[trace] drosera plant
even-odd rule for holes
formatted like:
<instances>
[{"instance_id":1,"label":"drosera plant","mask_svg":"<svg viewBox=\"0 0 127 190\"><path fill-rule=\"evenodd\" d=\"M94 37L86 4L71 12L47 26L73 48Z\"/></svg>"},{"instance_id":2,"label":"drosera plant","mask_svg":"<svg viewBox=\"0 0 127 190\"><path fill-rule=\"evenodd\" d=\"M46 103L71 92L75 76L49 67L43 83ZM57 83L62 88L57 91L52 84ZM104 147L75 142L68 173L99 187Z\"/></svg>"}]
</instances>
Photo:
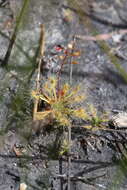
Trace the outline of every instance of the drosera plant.
<instances>
[{"instance_id":1,"label":"drosera plant","mask_svg":"<svg viewBox=\"0 0 127 190\"><path fill-rule=\"evenodd\" d=\"M47 109L43 111L43 110L36 113L36 120L42 120L46 118L46 117L50 115L59 125L64 126L70 126L72 117L75 117L83 119L87 119L89 117L88 116L85 110L81 107L77 108L75 105L81 102L85 99L85 96L83 94L79 94L80 88L79 86L73 87L71 87L68 83L62 84L58 91L57 86L58 82L57 79L54 77L50 77L52 78L48 78L48 79L43 86L43 89L39 91L33 90L31 93L32 97L36 99L44 102L46 108Z\"/></svg>"},{"instance_id":2,"label":"drosera plant","mask_svg":"<svg viewBox=\"0 0 127 190\"><path fill-rule=\"evenodd\" d=\"M60 65L58 72L53 77L49 77L46 81L41 89L39 84L41 61L39 62L38 67L38 72L36 89L31 92L32 97L35 99L36 105L34 111L34 117L33 115L34 120L42 120L49 116L55 120L59 125L66 126L71 126L71 117L74 116L79 118L86 119L87 115L84 109L82 108L74 108L74 105L82 101L86 97L83 95L79 95L79 91L80 87L78 86L74 87L74 88L68 83L61 84L61 78L64 64L75 64L78 62L73 61L72 57L76 57L80 55L80 53L75 47L75 37L74 37L72 42L67 45L67 47L62 47L61 45L55 46L56 50L60 52L60 54L58 54ZM43 110L38 112L38 103L43 102L45 106L45 110L43 112ZM41 56L45 55L44 54L44 37L41 44L43 51L41 51ZM42 36L44 36L43 33Z\"/></svg>"}]
</instances>

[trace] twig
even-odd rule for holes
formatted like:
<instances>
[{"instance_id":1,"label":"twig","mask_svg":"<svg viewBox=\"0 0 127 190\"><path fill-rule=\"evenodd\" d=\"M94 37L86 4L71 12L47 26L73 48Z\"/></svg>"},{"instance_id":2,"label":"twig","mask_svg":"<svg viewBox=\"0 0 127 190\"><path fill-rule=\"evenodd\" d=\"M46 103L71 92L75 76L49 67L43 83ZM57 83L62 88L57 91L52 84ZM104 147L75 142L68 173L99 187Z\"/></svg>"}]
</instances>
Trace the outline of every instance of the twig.
<instances>
[{"instance_id":1,"label":"twig","mask_svg":"<svg viewBox=\"0 0 127 190\"><path fill-rule=\"evenodd\" d=\"M104 165L100 165L94 166L92 167L87 169L85 168L81 171L75 174L74 177L80 176L84 176L83 175L97 170L108 167L110 166L107 164L102 164Z\"/></svg>"},{"instance_id":2,"label":"twig","mask_svg":"<svg viewBox=\"0 0 127 190\"><path fill-rule=\"evenodd\" d=\"M45 46L44 41L45 43L44 36L44 27L42 24L41 26L40 41L40 56L38 65L38 69L36 81L36 91L39 91L40 85L40 74L42 59L42 57L44 53L44 44ZM35 99L34 102L33 117L34 122L36 119L36 115L38 107L38 104L39 100L37 99Z\"/></svg>"},{"instance_id":3,"label":"twig","mask_svg":"<svg viewBox=\"0 0 127 190\"><path fill-rule=\"evenodd\" d=\"M84 126L73 126L73 128L80 128L88 129L88 130L92 131L92 132L100 130L105 131L107 131L111 132L109 131L114 132L118 132L127 133L127 128L126 128L112 129L104 127L95 127L95 128L91 126L91 128L89 130L87 127L86 125L86 128L85 128L85 124Z\"/></svg>"},{"instance_id":4,"label":"twig","mask_svg":"<svg viewBox=\"0 0 127 190\"><path fill-rule=\"evenodd\" d=\"M123 35L127 33L127 29L122 29L124 30L120 30L117 32L113 32L105 34L100 34L95 36L91 36L83 35L85 36L77 35L75 36L77 39L89 41L96 41L107 40L113 36L116 35L120 34L118 35Z\"/></svg>"}]
</instances>

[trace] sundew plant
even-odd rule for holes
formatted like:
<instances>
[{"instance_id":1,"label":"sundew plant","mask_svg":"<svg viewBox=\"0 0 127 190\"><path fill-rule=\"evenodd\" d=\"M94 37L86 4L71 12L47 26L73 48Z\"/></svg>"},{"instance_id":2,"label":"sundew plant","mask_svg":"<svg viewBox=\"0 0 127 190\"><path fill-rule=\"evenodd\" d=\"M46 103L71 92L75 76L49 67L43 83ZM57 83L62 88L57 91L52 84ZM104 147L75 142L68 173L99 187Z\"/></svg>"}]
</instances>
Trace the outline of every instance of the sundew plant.
<instances>
[{"instance_id":1,"label":"sundew plant","mask_svg":"<svg viewBox=\"0 0 127 190\"><path fill-rule=\"evenodd\" d=\"M45 103L46 107L47 108L43 111L41 111L37 112L36 117L37 120L42 120L48 116L50 115L53 119L59 123L59 125L66 126L71 126L71 119L74 117L83 119L87 119L87 117L88 117L86 112L83 108L78 106L78 109L76 105L81 102L85 99L85 96L81 94L79 94L80 88L79 86L73 87L75 88L71 87L68 83L63 84L59 90L57 88L58 81L57 80L55 77L52 77L47 80L43 86L43 90L41 91L42 90L39 91L33 90L31 94L33 98L34 98Z\"/></svg>"}]
</instances>

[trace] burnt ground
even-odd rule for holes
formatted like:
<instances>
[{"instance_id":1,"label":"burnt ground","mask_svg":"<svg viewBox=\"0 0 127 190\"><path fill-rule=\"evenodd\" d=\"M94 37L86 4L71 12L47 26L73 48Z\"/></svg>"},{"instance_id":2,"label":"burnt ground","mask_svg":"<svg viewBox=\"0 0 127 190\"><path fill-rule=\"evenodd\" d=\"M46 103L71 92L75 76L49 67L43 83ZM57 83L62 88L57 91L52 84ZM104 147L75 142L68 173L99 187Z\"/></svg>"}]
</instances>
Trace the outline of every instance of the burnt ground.
<instances>
[{"instance_id":1,"label":"burnt ground","mask_svg":"<svg viewBox=\"0 0 127 190\"><path fill-rule=\"evenodd\" d=\"M102 34L127 28L126 19L126 1L104 0L98 1L90 6L87 1L66 1L48 0L45 2L31 0L27 7L17 32L16 40L12 40L13 32L16 25L16 17L21 9L23 1L13 0L8 1L0 1L0 43L1 47L0 56L1 61L0 74L0 127L1 131L0 136L0 190L19 190L20 183L25 183L28 190L38 189L39 190L63 190L67 189L67 172L68 174L67 154L59 159L59 153L61 149L61 143L66 137L67 133L67 129L58 128L56 125L45 128L43 122L32 122L32 116L33 104L30 96L30 92L35 86L35 82L37 75L37 68L36 63L38 44L40 33L40 23L45 24L45 55L44 59L45 63L42 70L42 82L49 76L55 74L60 64L56 57L60 53L56 51L55 47L59 45L65 47L73 40L73 35L88 36L93 36L95 33ZM76 39L76 48L81 51L81 55L75 58L78 64L73 65L72 80L72 85L81 84L81 90L87 97L82 106L89 111L89 105L93 104L100 118L106 112L109 119L116 113L126 113L127 107L126 101L127 97L127 85L126 42L127 38L126 34L119 34L107 39L103 41L84 40L81 38ZM127 189L126 174L126 128L120 129L120 125L114 126L104 123L110 129L118 129L117 131L113 130L97 130L93 131L80 128L86 121L74 120L71 137L71 164L70 168L71 184L71 190L77 190L81 189L96 190L104 189L109 190L123 190ZM62 74L63 81L68 81L70 73L69 65L65 65ZM43 126L43 129L37 133L31 130ZM10 54L7 54L10 42L13 46L11 48ZM122 66L123 70L121 71L119 66Z\"/></svg>"}]
</instances>

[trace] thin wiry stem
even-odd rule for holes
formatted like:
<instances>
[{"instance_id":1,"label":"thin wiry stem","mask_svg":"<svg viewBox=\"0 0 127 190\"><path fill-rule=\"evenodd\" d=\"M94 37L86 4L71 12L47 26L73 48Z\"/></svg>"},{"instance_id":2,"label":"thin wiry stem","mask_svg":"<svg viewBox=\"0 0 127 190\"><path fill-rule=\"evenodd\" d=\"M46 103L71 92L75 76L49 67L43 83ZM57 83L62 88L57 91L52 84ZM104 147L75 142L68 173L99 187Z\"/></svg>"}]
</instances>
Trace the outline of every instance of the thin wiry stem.
<instances>
[{"instance_id":1,"label":"thin wiry stem","mask_svg":"<svg viewBox=\"0 0 127 190\"><path fill-rule=\"evenodd\" d=\"M71 56L70 59L70 77L69 75L70 86L72 84L72 80L73 66L72 62L73 60L73 56ZM71 54L73 54L75 45L76 38L74 34L73 39L73 43L72 50Z\"/></svg>"},{"instance_id":2,"label":"thin wiry stem","mask_svg":"<svg viewBox=\"0 0 127 190\"><path fill-rule=\"evenodd\" d=\"M68 144L69 148L69 151L68 155L69 153L68 158L68 181L67 179L68 186L68 190L70 190L70 181L71 183L70 174L71 160L71 126L69 126L68 129L68 142L69 146Z\"/></svg>"},{"instance_id":3,"label":"thin wiry stem","mask_svg":"<svg viewBox=\"0 0 127 190\"><path fill-rule=\"evenodd\" d=\"M68 58L68 57L67 53L62 61L61 66L58 73L57 78L57 90L59 93L60 87L60 79L63 67L67 58Z\"/></svg>"},{"instance_id":4,"label":"thin wiry stem","mask_svg":"<svg viewBox=\"0 0 127 190\"><path fill-rule=\"evenodd\" d=\"M68 190L70 190L71 186L71 180L70 176L71 172L70 174L71 164L71 126L69 126L68 129L68 139L69 149L68 164L68 177L67 182L68 186ZM70 80L70 86L72 84L72 80L73 66L72 62L73 56L71 56L70 59L70 77L69 82ZM76 39L74 35L73 40L73 44L71 54L73 54L74 49L75 45L75 41Z\"/></svg>"}]
</instances>

